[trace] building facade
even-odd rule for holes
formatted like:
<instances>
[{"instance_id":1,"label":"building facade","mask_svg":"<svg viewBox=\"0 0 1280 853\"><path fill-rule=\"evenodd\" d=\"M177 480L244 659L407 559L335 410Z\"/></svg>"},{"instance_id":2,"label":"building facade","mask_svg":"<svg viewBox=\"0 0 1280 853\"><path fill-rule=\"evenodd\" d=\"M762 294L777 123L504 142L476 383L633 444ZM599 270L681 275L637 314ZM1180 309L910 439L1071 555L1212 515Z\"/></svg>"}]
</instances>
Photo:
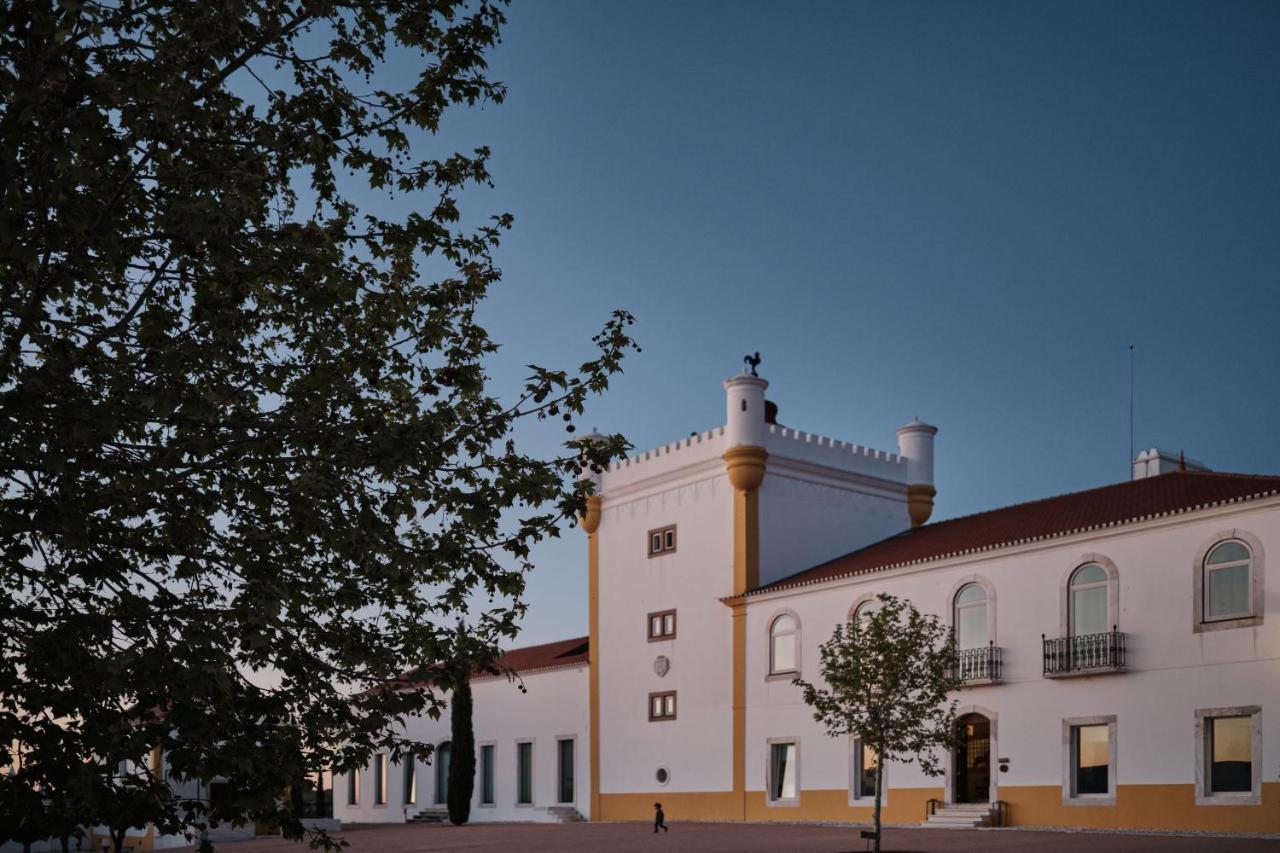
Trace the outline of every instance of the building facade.
<instances>
[{"instance_id":1,"label":"building facade","mask_svg":"<svg viewBox=\"0 0 1280 853\"><path fill-rule=\"evenodd\" d=\"M1267 553L1280 553L1280 477L1218 474L1154 450L1141 453L1127 482L931 524L935 427L914 420L898 431L895 453L799 432L779 424L762 378L745 374L726 380L726 425L622 461L598 474L585 517L589 582L589 637L511 652L504 663L524 676L525 694L504 678L481 679L474 688L478 775L471 819L648 819L659 800L672 819L868 821L876 757L857 743L833 739L815 722L792 679L818 680L818 646L880 592L902 597L953 626L960 648L960 742L941 777L924 776L916 764L889 764L884 768L886 822L919 823L927 812L965 803L965 815L996 813L1009 825L1280 833L1280 578ZM436 765L409 772L377 757L369 769L335 779L334 816L344 821L406 820L444 800ZM411 720L412 735L438 745L448 740L448 721Z\"/></svg>"}]
</instances>

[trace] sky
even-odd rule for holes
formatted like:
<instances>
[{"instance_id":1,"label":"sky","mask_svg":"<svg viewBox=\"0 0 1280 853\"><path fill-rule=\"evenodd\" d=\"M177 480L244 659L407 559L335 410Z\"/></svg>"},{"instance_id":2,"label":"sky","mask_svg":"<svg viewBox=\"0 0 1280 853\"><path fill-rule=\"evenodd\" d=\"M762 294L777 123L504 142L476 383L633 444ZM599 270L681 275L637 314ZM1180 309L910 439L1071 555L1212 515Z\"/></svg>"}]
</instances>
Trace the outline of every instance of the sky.
<instances>
[{"instance_id":1,"label":"sky","mask_svg":"<svg viewBox=\"0 0 1280 853\"><path fill-rule=\"evenodd\" d=\"M1280 474L1280 50L1280 3L797 3L524 0L511 7L503 42L491 55L492 76L510 87L505 104L452 114L433 146L490 145L495 188L468 196L470 213L511 212L516 225L496 255L505 277L480 316L503 349L491 365L497 387L512 386L527 363L570 368L591 355L590 337L616 307L635 312L641 347L583 424L622 433L641 451L724 422L723 379L741 369L743 354L758 351L783 423L803 430L896 452L895 429L915 416L937 425L935 520L1128 479L1130 345L1136 348L1136 449L1159 445L1225 471ZM586 634L586 537L572 530L536 548L522 645ZM557 435L531 429L526 449L550 453Z\"/></svg>"}]
</instances>

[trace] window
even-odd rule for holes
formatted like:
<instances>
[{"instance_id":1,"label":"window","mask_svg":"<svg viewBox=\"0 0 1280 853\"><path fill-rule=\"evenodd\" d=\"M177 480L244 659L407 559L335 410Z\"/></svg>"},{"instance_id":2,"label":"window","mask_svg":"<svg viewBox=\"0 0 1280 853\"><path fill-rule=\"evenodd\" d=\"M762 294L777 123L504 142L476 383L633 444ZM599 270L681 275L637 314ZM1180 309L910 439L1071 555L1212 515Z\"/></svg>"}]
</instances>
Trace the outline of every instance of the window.
<instances>
[{"instance_id":1,"label":"window","mask_svg":"<svg viewBox=\"0 0 1280 853\"><path fill-rule=\"evenodd\" d=\"M407 806L416 804L416 757L410 753L405 760L404 769L404 802Z\"/></svg>"},{"instance_id":2,"label":"window","mask_svg":"<svg viewBox=\"0 0 1280 853\"><path fill-rule=\"evenodd\" d=\"M448 740L437 745L435 751L435 788L434 801L438 806L448 803L448 783L451 758L451 744Z\"/></svg>"},{"instance_id":3,"label":"window","mask_svg":"<svg viewBox=\"0 0 1280 853\"><path fill-rule=\"evenodd\" d=\"M676 548L676 525L650 530L648 534L648 555L652 557L674 552Z\"/></svg>"},{"instance_id":4,"label":"window","mask_svg":"<svg viewBox=\"0 0 1280 853\"><path fill-rule=\"evenodd\" d=\"M490 744L480 746L480 774L481 778L480 791L480 805L495 805L494 791L495 773L494 759L495 755L495 746Z\"/></svg>"},{"instance_id":5,"label":"window","mask_svg":"<svg viewBox=\"0 0 1280 853\"><path fill-rule=\"evenodd\" d=\"M374 773L374 805L386 805L387 801L387 753L380 753L375 756Z\"/></svg>"},{"instance_id":6,"label":"window","mask_svg":"<svg viewBox=\"0 0 1280 853\"><path fill-rule=\"evenodd\" d=\"M798 799L798 789L797 744L792 741L769 742L769 801L773 804L794 804Z\"/></svg>"},{"instance_id":7,"label":"window","mask_svg":"<svg viewBox=\"0 0 1280 853\"><path fill-rule=\"evenodd\" d=\"M361 772L359 768L353 768L348 775L348 788L347 801L348 805L353 806L359 805L360 800L359 797L361 778Z\"/></svg>"},{"instance_id":8,"label":"window","mask_svg":"<svg viewBox=\"0 0 1280 853\"><path fill-rule=\"evenodd\" d=\"M770 675L784 674L792 674L798 671L798 624L795 617L789 614L782 614L775 618L770 627L770 648L769 671Z\"/></svg>"},{"instance_id":9,"label":"window","mask_svg":"<svg viewBox=\"0 0 1280 853\"><path fill-rule=\"evenodd\" d=\"M649 693L649 721L675 720L676 716L676 691Z\"/></svg>"},{"instance_id":10,"label":"window","mask_svg":"<svg viewBox=\"0 0 1280 853\"><path fill-rule=\"evenodd\" d=\"M676 609L648 614L647 620L649 641L670 640L676 638Z\"/></svg>"},{"instance_id":11,"label":"window","mask_svg":"<svg viewBox=\"0 0 1280 853\"><path fill-rule=\"evenodd\" d=\"M1218 543L1205 558L1203 587L1204 603L1204 621L1212 621L1252 616L1250 575L1251 563L1251 554L1247 546L1239 540L1229 540Z\"/></svg>"},{"instance_id":12,"label":"window","mask_svg":"<svg viewBox=\"0 0 1280 853\"><path fill-rule=\"evenodd\" d=\"M1108 781L1109 754L1108 743L1108 727L1104 725L1088 725L1072 727L1073 785L1073 795L1104 795L1109 792Z\"/></svg>"},{"instance_id":13,"label":"window","mask_svg":"<svg viewBox=\"0 0 1280 853\"><path fill-rule=\"evenodd\" d=\"M850 620L855 626L859 626L873 614L878 607L878 602L873 598L869 598L856 605L851 614Z\"/></svg>"},{"instance_id":14,"label":"window","mask_svg":"<svg viewBox=\"0 0 1280 853\"><path fill-rule=\"evenodd\" d=\"M1110 623L1108 610L1109 576L1105 568L1095 563L1088 563L1077 568L1072 575L1069 586L1068 627L1070 636L1084 636L1109 632Z\"/></svg>"},{"instance_id":15,"label":"window","mask_svg":"<svg viewBox=\"0 0 1280 853\"><path fill-rule=\"evenodd\" d=\"M1114 805L1116 793L1116 716L1067 719L1063 721L1065 746L1063 800L1067 804Z\"/></svg>"},{"instance_id":16,"label":"window","mask_svg":"<svg viewBox=\"0 0 1280 853\"><path fill-rule=\"evenodd\" d=\"M853 743L853 782L852 789L853 799L859 800L875 797L876 773L879 764L875 750L864 744L861 740L855 739Z\"/></svg>"},{"instance_id":17,"label":"window","mask_svg":"<svg viewBox=\"0 0 1280 853\"><path fill-rule=\"evenodd\" d=\"M1196 712L1197 722L1196 729L1201 759L1197 761L1196 800L1197 804L1261 804L1261 711L1259 706L1238 707L1201 710Z\"/></svg>"},{"instance_id":18,"label":"window","mask_svg":"<svg viewBox=\"0 0 1280 853\"><path fill-rule=\"evenodd\" d=\"M962 650L984 648L989 643L987 595L985 589L977 583L968 583L959 590L954 601L954 621L957 649Z\"/></svg>"},{"instance_id":19,"label":"window","mask_svg":"<svg viewBox=\"0 0 1280 853\"><path fill-rule=\"evenodd\" d=\"M575 740L568 738L557 740L558 760L558 803L573 803L575 799Z\"/></svg>"},{"instance_id":20,"label":"window","mask_svg":"<svg viewBox=\"0 0 1280 853\"><path fill-rule=\"evenodd\" d=\"M517 742L517 805L531 805L533 801L533 743L529 741Z\"/></svg>"}]
</instances>

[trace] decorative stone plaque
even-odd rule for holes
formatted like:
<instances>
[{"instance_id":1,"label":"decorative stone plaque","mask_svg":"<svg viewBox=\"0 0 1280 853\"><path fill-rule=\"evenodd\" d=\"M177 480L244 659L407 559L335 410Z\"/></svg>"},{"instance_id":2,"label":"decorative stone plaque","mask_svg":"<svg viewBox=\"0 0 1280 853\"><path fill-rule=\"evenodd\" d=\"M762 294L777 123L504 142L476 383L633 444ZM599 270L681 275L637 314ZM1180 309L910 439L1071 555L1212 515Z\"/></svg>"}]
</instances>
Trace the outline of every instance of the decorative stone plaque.
<instances>
[{"instance_id":1,"label":"decorative stone plaque","mask_svg":"<svg viewBox=\"0 0 1280 853\"><path fill-rule=\"evenodd\" d=\"M670 668L670 660L665 656L659 655L654 661L653 668L655 673L660 677L665 677Z\"/></svg>"}]
</instances>

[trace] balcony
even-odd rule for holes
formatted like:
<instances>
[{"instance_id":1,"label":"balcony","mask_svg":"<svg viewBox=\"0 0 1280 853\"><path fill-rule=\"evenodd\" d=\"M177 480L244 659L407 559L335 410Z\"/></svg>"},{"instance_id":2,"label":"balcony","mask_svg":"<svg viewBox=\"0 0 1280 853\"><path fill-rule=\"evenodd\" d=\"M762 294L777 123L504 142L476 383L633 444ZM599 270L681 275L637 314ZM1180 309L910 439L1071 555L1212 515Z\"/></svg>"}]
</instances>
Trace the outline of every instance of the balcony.
<instances>
[{"instance_id":1,"label":"balcony","mask_svg":"<svg viewBox=\"0 0 1280 853\"><path fill-rule=\"evenodd\" d=\"M1059 638L1046 638L1042 634L1043 648L1043 676L1053 678L1083 676L1121 672L1125 671L1125 634L1114 629L1110 632Z\"/></svg>"},{"instance_id":2,"label":"balcony","mask_svg":"<svg viewBox=\"0 0 1280 853\"><path fill-rule=\"evenodd\" d=\"M1001 679L1001 649L992 644L987 647L957 650L956 661L951 673L961 682L961 686L976 686L999 683Z\"/></svg>"}]
</instances>

